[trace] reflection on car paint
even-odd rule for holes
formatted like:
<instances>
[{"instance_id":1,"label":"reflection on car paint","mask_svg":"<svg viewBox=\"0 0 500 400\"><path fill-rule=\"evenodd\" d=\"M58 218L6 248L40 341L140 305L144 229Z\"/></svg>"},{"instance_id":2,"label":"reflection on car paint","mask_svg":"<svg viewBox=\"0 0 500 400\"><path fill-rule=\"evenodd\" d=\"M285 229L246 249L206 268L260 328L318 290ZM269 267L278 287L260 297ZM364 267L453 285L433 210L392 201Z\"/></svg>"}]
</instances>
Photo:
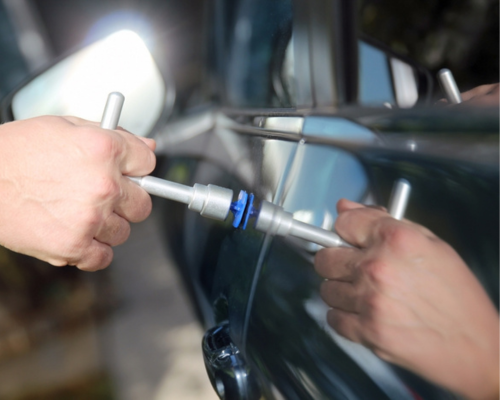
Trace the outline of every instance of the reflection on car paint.
<instances>
[{"instance_id":1,"label":"reflection on car paint","mask_svg":"<svg viewBox=\"0 0 500 400\"><path fill-rule=\"evenodd\" d=\"M409 391L405 385L389 366L389 365L376 356L372 351L360 344L356 343L344 338L337 333L328 325L326 317L329 308L317 294L305 301L304 305L307 312L325 332L329 333L337 345L356 362L359 367L386 393L388 397L392 399L413 400L414 396Z\"/></svg>"}]
</instances>

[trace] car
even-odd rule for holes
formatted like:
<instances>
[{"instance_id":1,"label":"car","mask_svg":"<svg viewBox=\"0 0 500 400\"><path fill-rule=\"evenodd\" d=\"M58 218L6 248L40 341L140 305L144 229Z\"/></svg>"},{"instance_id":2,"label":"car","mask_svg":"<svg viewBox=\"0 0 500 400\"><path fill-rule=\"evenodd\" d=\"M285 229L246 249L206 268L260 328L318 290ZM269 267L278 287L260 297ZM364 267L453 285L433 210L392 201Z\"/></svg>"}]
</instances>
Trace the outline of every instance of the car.
<instances>
[{"instance_id":1,"label":"car","mask_svg":"<svg viewBox=\"0 0 500 400\"><path fill-rule=\"evenodd\" d=\"M350 1L218 0L208 10L207 69L200 103L178 111L166 121L164 108L149 107L144 132L156 138L158 161L155 176L186 185L209 184L254 194L257 202L267 201L291 212L296 219L331 231L337 215L336 202L343 197L368 204L388 205L392 185L404 177L413 189L405 217L427 227L458 250L498 309L498 274L499 128L498 109L435 107L437 81L434 72L450 53L440 45L425 53L423 45L454 37L420 25L421 38L412 38L411 23L426 21L425 12L442 22L457 15L469 22L478 15L488 19L487 8L475 8L469 19L458 12L466 3L401 7L395 1L364 1L357 6ZM320 246L297 238L275 236L257 231L250 223L246 230L233 228L231 216L224 221L210 220L173 201L154 199L166 244L172 253L201 323L207 329L202 344L207 372L215 390L221 399L450 399L455 395L424 379L378 358L369 350L338 335L326 322L327 307L318 294L322 279L314 272L313 259ZM33 101L34 91L22 88L4 101L2 120L21 117L23 95ZM475 84L481 78L468 76L467 68L458 69L459 83ZM493 60L484 64L481 70L499 76ZM170 98L164 92L156 93L157 80L150 85L157 99ZM421 64L425 57L434 57L434 69ZM468 50L476 44L466 43Z\"/></svg>"}]
</instances>

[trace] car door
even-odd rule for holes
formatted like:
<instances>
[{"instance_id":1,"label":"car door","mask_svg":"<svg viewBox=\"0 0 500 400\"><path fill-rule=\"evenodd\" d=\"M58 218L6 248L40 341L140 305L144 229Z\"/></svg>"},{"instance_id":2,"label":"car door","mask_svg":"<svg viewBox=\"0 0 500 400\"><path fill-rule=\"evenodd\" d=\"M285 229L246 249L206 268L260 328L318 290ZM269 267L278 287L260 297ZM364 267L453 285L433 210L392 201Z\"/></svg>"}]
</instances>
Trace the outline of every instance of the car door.
<instances>
[{"instance_id":1,"label":"car door","mask_svg":"<svg viewBox=\"0 0 500 400\"><path fill-rule=\"evenodd\" d=\"M335 202L342 197L367 203L386 204L391 184L398 177L410 177L418 186L426 183L415 171L406 168L407 150L422 143L405 138L403 145L391 144L397 130L384 129L383 124L400 114L390 111L396 108L408 108L428 102L432 83L427 72L407 59L371 42L368 38L358 41L353 24L355 11L348 2L236 1L215 2L210 58L212 67L207 86L219 105L207 112L209 123L187 140L165 150L170 155L162 176L172 179L178 174L185 183L210 183L255 193L257 201L266 200L283 207L299 220L331 230L336 217ZM382 361L367 349L342 338L328 327L325 319L327 308L319 296L320 277L313 270L313 259L318 246L298 239L273 237L254 230L251 225L245 230L233 230L230 219L223 223L206 220L180 206L170 205L168 209L169 239L207 330L203 344L206 368L214 388L221 398L241 399L373 398L414 399L420 395L432 398L449 398L450 394L409 373ZM174 134L183 130L168 128L166 133ZM394 150L403 150L396 158ZM348 74L352 69L360 74Z\"/></svg>"}]
</instances>

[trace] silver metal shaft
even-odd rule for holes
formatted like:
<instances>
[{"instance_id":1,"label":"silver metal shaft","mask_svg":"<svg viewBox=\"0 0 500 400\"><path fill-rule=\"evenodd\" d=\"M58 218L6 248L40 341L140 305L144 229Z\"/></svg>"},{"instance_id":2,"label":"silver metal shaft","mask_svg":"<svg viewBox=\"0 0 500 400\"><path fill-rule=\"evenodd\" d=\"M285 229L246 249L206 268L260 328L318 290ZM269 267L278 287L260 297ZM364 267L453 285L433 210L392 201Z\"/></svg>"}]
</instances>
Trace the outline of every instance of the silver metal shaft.
<instances>
[{"instance_id":1,"label":"silver metal shaft","mask_svg":"<svg viewBox=\"0 0 500 400\"><path fill-rule=\"evenodd\" d=\"M143 177L130 177L130 179L136 183L150 194L165 198L189 205L194 194L194 189L192 187L150 176L145 176Z\"/></svg>"},{"instance_id":2,"label":"silver metal shaft","mask_svg":"<svg viewBox=\"0 0 500 400\"><path fill-rule=\"evenodd\" d=\"M259 213L255 225L256 230L278 236L291 236L305 240L326 247L353 247L352 245L344 241L337 233L309 224L294 219L292 213L286 211L281 207L266 201L262 201ZM404 215L408 203L411 187L408 181L403 178L395 182L389 204L389 212L395 219L401 219Z\"/></svg>"},{"instance_id":3,"label":"silver metal shaft","mask_svg":"<svg viewBox=\"0 0 500 400\"><path fill-rule=\"evenodd\" d=\"M117 128L120 116L125 99L122 93L116 92L111 92L108 96L100 126L105 129L111 129L113 130Z\"/></svg>"},{"instance_id":4,"label":"silver metal shaft","mask_svg":"<svg viewBox=\"0 0 500 400\"><path fill-rule=\"evenodd\" d=\"M233 191L229 189L210 184L208 185L196 184L192 187L174 182L150 176L142 177L130 177L130 179L136 183L148 193L154 195L186 204L190 210L199 212L203 216L219 220L225 220L229 213L233 197Z\"/></svg>"},{"instance_id":5,"label":"silver metal shaft","mask_svg":"<svg viewBox=\"0 0 500 400\"><path fill-rule=\"evenodd\" d=\"M233 195L233 190L213 185L206 185L196 184L192 187L150 176L132 177L129 178L150 194L187 204L189 209L199 212L203 216L225 221L229 213ZM256 230L280 236L292 236L318 244L325 247L352 246L346 242L336 233L301 221L295 220L292 213L287 212L281 207L263 200L255 226ZM395 183L389 206L389 213L395 218L400 220L403 216L408 202L410 191L410 185L408 181L401 179ZM102 129L116 129L124 101L124 97L121 93L113 92L108 97L101 124Z\"/></svg>"},{"instance_id":6,"label":"silver metal shaft","mask_svg":"<svg viewBox=\"0 0 500 400\"><path fill-rule=\"evenodd\" d=\"M401 220L404 216L406 210L410 195L411 191L411 186L409 182L405 179L401 179L396 181L393 187L388 207L388 211L391 216L397 220Z\"/></svg>"},{"instance_id":7,"label":"silver metal shaft","mask_svg":"<svg viewBox=\"0 0 500 400\"><path fill-rule=\"evenodd\" d=\"M192 187L150 176L128 178L144 189L150 194L187 204L189 209L199 212L203 216L219 220L225 220L229 213L233 195L232 190L214 185L206 185L196 184ZM105 129L116 129L124 102L124 96L118 92L111 92L108 97L100 126Z\"/></svg>"},{"instance_id":8,"label":"silver metal shaft","mask_svg":"<svg viewBox=\"0 0 500 400\"><path fill-rule=\"evenodd\" d=\"M310 242L318 244L325 247L337 247L341 246L346 247L353 247L352 245L346 242L336 233L331 231L327 231L319 227L312 225L296 220L294 220L291 227L289 235L295 237L310 241Z\"/></svg>"},{"instance_id":9,"label":"silver metal shaft","mask_svg":"<svg viewBox=\"0 0 500 400\"><path fill-rule=\"evenodd\" d=\"M461 95L452 73L449 69L441 69L437 75L440 82L442 88L450 104L457 104L462 102Z\"/></svg>"}]
</instances>

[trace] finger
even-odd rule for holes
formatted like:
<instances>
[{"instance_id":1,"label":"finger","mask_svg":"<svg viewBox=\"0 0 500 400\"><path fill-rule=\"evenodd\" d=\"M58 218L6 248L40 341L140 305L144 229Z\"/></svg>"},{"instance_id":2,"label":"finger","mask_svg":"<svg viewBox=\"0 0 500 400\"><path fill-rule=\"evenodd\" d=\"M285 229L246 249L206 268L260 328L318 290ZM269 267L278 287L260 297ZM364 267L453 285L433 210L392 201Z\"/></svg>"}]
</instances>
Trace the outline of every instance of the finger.
<instances>
[{"instance_id":1,"label":"finger","mask_svg":"<svg viewBox=\"0 0 500 400\"><path fill-rule=\"evenodd\" d=\"M388 212L387 208L379 205L368 205L365 207L369 208L385 212L385 213L389 213Z\"/></svg>"},{"instance_id":2,"label":"finger","mask_svg":"<svg viewBox=\"0 0 500 400\"><path fill-rule=\"evenodd\" d=\"M340 199L337 204L337 209L338 213L340 213L344 211L353 210L351 209L365 208L365 206L359 203L354 202L346 199Z\"/></svg>"},{"instance_id":3,"label":"finger","mask_svg":"<svg viewBox=\"0 0 500 400\"><path fill-rule=\"evenodd\" d=\"M330 326L340 335L354 342L361 343L363 342L361 324L358 316L354 314L335 309L330 309L327 314L327 321Z\"/></svg>"},{"instance_id":4,"label":"finger","mask_svg":"<svg viewBox=\"0 0 500 400\"><path fill-rule=\"evenodd\" d=\"M130 224L123 218L115 213L112 213L101 226L95 236L95 239L100 242L108 245L113 246L119 245L125 242L128 238L130 234Z\"/></svg>"},{"instance_id":5,"label":"finger","mask_svg":"<svg viewBox=\"0 0 500 400\"><path fill-rule=\"evenodd\" d=\"M363 248L369 246L373 241L375 237L374 228L387 219L394 220L387 213L376 209L364 207L360 208L345 208L344 205L339 203L339 207L340 211L335 223L335 231L345 240L354 246Z\"/></svg>"},{"instance_id":6,"label":"finger","mask_svg":"<svg viewBox=\"0 0 500 400\"><path fill-rule=\"evenodd\" d=\"M341 310L346 312L358 314L361 309L361 297L359 296L357 287L351 283L332 280L321 283L320 294L326 304L333 308Z\"/></svg>"},{"instance_id":7,"label":"finger","mask_svg":"<svg viewBox=\"0 0 500 400\"><path fill-rule=\"evenodd\" d=\"M150 174L154 169L156 162L156 158L152 150L152 142L148 145L145 140L125 131L121 131L117 130L116 132L124 139L123 147L120 156L119 163L122 174L132 176L142 176ZM147 139L150 141L153 139Z\"/></svg>"},{"instance_id":8,"label":"finger","mask_svg":"<svg viewBox=\"0 0 500 400\"><path fill-rule=\"evenodd\" d=\"M468 101L477 96L481 96L487 94L494 89L496 84L488 84L486 85L482 85L474 88L468 91L461 93L462 102L463 101Z\"/></svg>"},{"instance_id":9,"label":"finger","mask_svg":"<svg viewBox=\"0 0 500 400\"><path fill-rule=\"evenodd\" d=\"M455 106L459 108L474 107L489 107L498 106L499 102L499 98L498 94L487 94L483 95L479 95L472 98L456 105Z\"/></svg>"},{"instance_id":10,"label":"finger","mask_svg":"<svg viewBox=\"0 0 500 400\"><path fill-rule=\"evenodd\" d=\"M61 117L63 118L74 125L79 126L84 126L88 125L96 127L97 127L101 126L99 122L91 121L77 117L73 116L65 116Z\"/></svg>"},{"instance_id":11,"label":"finger","mask_svg":"<svg viewBox=\"0 0 500 400\"><path fill-rule=\"evenodd\" d=\"M152 211L152 201L150 195L143 189L133 182L127 177L123 176L120 181L121 191L122 195L114 207L114 212L128 221L133 222L140 222L146 219Z\"/></svg>"},{"instance_id":12,"label":"finger","mask_svg":"<svg viewBox=\"0 0 500 400\"><path fill-rule=\"evenodd\" d=\"M338 280L346 282L353 282L357 276L357 266L360 255L359 249L340 247L337 248L326 248L319 251L315 257L315 268L317 273L324 278L332 280Z\"/></svg>"},{"instance_id":13,"label":"finger","mask_svg":"<svg viewBox=\"0 0 500 400\"><path fill-rule=\"evenodd\" d=\"M94 239L91 244L85 252L83 256L79 259L68 263L70 265L75 265L79 269L85 271L95 271L103 269L107 267L111 262L113 258L113 252L112 248L108 245L100 242Z\"/></svg>"},{"instance_id":14,"label":"finger","mask_svg":"<svg viewBox=\"0 0 500 400\"><path fill-rule=\"evenodd\" d=\"M140 136L136 135L134 135L137 138L143 142L153 151L156 149L156 142L154 139ZM116 129L116 130L128 133L128 134L134 134L124 128L120 126L119 125Z\"/></svg>"},{"instance_id":15,"label":"finger","mask_svg":"<svg viewBox=\"0 0 500 400\"><path fill-rule=\"evenodd\" d=\"M150 138L141 137L137 136L140 140L144 142L152 151L155 151L156 147L156 142L154 139Z\"/></svg>"},{"instance_id":16,"label":"finger","mask_svg":"<svg viewBox=\"0 0 500 400\"><path fill-rule=\"evenodd\" d=\"M439 99L436 103L435 101L434 106L438 107L442 107L448 105L448 100L443 98Z\"/></svg>"}]
</instances>

